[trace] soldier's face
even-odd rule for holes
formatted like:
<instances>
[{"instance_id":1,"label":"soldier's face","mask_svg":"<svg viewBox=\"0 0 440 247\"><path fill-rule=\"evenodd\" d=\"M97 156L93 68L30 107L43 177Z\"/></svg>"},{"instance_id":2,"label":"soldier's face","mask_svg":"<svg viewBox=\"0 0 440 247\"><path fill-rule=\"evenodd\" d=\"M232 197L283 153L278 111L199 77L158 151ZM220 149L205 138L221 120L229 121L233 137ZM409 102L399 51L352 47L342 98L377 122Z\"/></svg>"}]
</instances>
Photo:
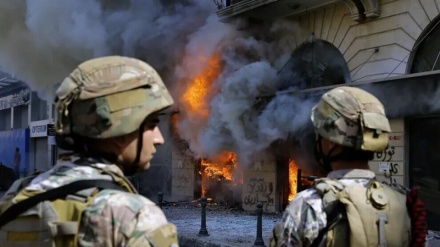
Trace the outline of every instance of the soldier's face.
<instances>
[{"instance_id":1,"label":"soldier's face","mask_svg":"<svg viewBox=\"0 0 440 247\"><path fill-rule=\"evenodd\" d=\"M164 144L164 139L158 127L159 126L153 126L145 129L143 135L143 145L139 165L140 163L140 168L143 170L149 169L150 165L150 162L156 152L156 146Z\"/></svg>"},{"instance_id":2,"label":"soldier's face","mask_svg":"<svg viewBox=\"0 0 440 247\"><path fill-rule=\"evenodd\" d=\"M159 145L164 144L164 139L157 125L159 123L159 119L157 114L148 116L144 122L144 130L141 136L137 130L134 134L133 132L133 137L125 147L121 154L121 158L123 162L127 165L131 165L135 161L137 153L138 143L138 138L143 138L142 143L142 147L140 155L139 166L140 171L148 169L150 166L150 162L156 152L156 146Z\"/></svg>"}]
</instances>

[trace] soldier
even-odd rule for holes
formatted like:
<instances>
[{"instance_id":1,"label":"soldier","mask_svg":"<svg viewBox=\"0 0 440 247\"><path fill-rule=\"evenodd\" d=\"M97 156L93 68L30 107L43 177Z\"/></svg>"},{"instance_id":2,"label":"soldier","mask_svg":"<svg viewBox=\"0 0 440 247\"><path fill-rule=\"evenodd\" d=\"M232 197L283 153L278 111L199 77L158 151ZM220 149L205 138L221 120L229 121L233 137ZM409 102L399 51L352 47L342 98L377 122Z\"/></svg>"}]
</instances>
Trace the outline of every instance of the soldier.
<instances>
[{"instance_id":1,"label":"soldier","mask_svg":"<svg viewBox=\"0 0 440 247\"><path fill-rule=\"evenodd\" d=\"M168 223L162 211L151 201L138 194L125 176L148 169L157 147L165 142L157 125L161 111L173 105L173 100L157 72L148 64L137 59L117 56L92 59L81 64L62 82L56 93L56 120L57 144L63 148L74 152L62 156L51 170L29 178L16 181L0 203L0 242L9 246L157 246L178 247L176 226Z\"/></svg>"},{"instance_id":2,"label":"soldier","mask_svg":"<svg viewBox=\"0 0 440 247\"><path fill-rule=\"evenodd\" d=\"M406 205L407 200L406 193L401 187L390 187L375 180L375 173L369 170L368 161L372 159L375 152L382 152L387 148L390 129L389 122L385 114L384 107L378 99L369 93L360 89L351 87L338 87L324 94L312 111L311 118L316 134L315 155L320 164L330 172L326 178L318 179L313 187L297 194L285 210L282 220L274 227L270 241L270 247L279 246L381 246L396 247L409 246L411 241L411 222Z\"/></svg>"}]
</instances>

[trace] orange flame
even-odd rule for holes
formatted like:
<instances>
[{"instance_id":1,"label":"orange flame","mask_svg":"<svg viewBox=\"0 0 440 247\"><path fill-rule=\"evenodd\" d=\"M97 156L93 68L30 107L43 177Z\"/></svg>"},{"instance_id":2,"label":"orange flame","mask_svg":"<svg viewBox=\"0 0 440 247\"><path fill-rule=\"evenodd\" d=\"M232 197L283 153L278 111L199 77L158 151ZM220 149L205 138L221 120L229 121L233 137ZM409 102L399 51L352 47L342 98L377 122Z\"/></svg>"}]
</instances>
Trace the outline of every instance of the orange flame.
<instances>
[{"instance_id":1,"label":"orange flame","mask_svg":"<svg viewBox=\"0 0 440 247\"><path fill-rule=\"evenodd\" d=\"M296 194L297 190L298 180L297 182L298 170L298 165L291 159L289 159L289 191L288 200L289 202L293 200Z\"/></svg>"},{"instance_id":2,"label":"orange flame","mask_svg":"<svg viewBox=\"0 0 440 247\"><path fill-rule=\"evenodd\" d=\"M221 58L219 53L217 53L208 58L206 57L199 57L196 63L205 65L204 69L192 79L188 87L181 97L187 114L191 117L195 117L206 119L209 115L210 110L208 97L214 93L213 82L218 79L221 71ZM231 181L235 183L237 179L234 176L234 172L237 166L237 159L235 153L223 151L214 159L210 160L204 159L201 160L201 166L202 168L200 173L202 178L202 195L206 197L206 192L209 181L216 180L224 180ZM194 124L200 124L199 122Z\"/></svg>"},{"instance_id":3,"label":"orange flame","mask_svg":"<svg viewBox=\"0 0 440 247\"><path fill-rule=\"evenodd\" d=\"M214 159L216 161L210 161L206 159L201 159L202 171L202 195L206 196L207 183L211 180L219 180L217 181L225 180L233 182L236 186L237 183L242 183L242 178L237 178L236 174L234 174L237 168L237 158L235 153L231 152L223 151L218 157Z\"/></svg>"},{"instance_id":4,"label":"orange flame","mask_svg":"<svg viewBox=\"0 0 440 247\"><path fill-rule=\"evenodd\" d=\"M220 58L220 54L214 54L210 59L203 57L199 59L206 64L206 68L192 80L192 82L183 95L183 100L188 107L191 114L197 114L203 117L207 117L209 114L208 103L206 97L209 93L212 87L213 82L217 79L221 71Z\"/></svg>"}]
</instances>

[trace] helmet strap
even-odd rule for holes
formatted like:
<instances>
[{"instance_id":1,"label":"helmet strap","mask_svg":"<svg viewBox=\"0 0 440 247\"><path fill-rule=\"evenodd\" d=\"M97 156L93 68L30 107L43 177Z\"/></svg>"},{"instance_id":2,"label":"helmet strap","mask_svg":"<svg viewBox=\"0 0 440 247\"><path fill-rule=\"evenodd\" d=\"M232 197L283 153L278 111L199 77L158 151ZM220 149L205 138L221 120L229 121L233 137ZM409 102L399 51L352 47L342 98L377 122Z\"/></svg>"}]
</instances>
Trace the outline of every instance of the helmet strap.
<instances>
[{"instance_id":1,"label":"helmet strap","mask_svg":"<svg viewBox=\"0 0 440 247\"><path fill-rule=\"evenodd\" d=\"M143 142L144 123L142 123L138 129L139 133L137 147L136 157L132 165L124 169L124 174L127 176L131 176L135 174L139 169L140 165L139 165L141 153L142 152Z\"/></svg>"},{"instance_id":2,"label":"helmet strap","mask_svg":"<svg viewBox=\"0 0 440 247\"><path fill-rule=\"evenodd\" d=\"M332 171L331 164L333 162L340 160L341 156L340 154L339 154L332 156L332 154L336 148L336 146L332 147L327 154L324 154L322 147L322 136L318 135L315 142L315 150L314 148L315 157L316 161L325 169L329 172Z\"/></svg>"}]
</instances>

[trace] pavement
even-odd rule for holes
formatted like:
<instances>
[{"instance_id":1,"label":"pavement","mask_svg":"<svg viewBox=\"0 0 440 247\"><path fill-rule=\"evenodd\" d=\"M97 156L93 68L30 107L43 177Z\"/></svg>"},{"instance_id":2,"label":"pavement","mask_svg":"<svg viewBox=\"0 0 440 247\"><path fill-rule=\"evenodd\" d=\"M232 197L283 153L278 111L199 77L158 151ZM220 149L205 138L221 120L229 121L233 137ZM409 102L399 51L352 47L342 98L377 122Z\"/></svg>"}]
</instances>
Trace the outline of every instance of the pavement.
<instances>
[{"instance_id":1,"label":"pavement","mask_svg":"<svg viewBox=\"0 0 440 247\"><path fill-rule=\"evenodd\" d=\"M210 236L206 237L201 237L197 236L201 226L201 209L199 204L193 202L185 204L179 204L164 206L163 210L169 221L175 224L178 227L179 241L182 247L253 247L256 237L257 214L250 212L246 212L236 208L228 208L223 206L212 204L207 206L206 221L206 226ZM282 213L276 213L272 214L263 214L262 221L262 234L265 246L268 246L271 233L274 226L282 217ZM428 247L440 247L440 232L428 231Z\"/></svg>"},{"instance_id":2,"label":"pavement","mask_svg":"<svg viewBox=\"0 0 440 247\"><path fill-rule=\"evenodd\" d=\"M173 223L177 226L179 235L179 242L182 247L252 247L256 239L257 223L257 217L256 213L243 211L241 208L224 206L213 203L208 204L206 210L206 227L210 236L204 237L197 236L201 227L201 208L199 203L194 201L183 203L170 203L163 206L163 210L169 221ZM265 245L268 246L269 240L273 226L281 219L282 213L274 213L272 214L263 214L262 221L262 235ZM429 243L428 247L440 247L440 232L429 231L428 235ZM5 191L0 191L0 198L4 196Z\"/></svg>"},{"instance_id":3,"label":"pavement","mask_svg":"<svg viewBox=\"0 0 440 247\"><path fill-rule=\"evenodd\" d=\"M182 247L250 247L254 244L257 234L257 214L254 212L247 212L238 207L232 208L211 203L206 206L206 227L210 236L202 237L197 236L201 227L201 206L196 202L190 202L188 203L167 205L162 208L168 220L176 225L178 229L179 241ZM268 245L270 236L274 225L281 219L282 213L274 213L272 214L263 214L262 219L262 235L264 243Z\"/></svg>"}]
</instances>

